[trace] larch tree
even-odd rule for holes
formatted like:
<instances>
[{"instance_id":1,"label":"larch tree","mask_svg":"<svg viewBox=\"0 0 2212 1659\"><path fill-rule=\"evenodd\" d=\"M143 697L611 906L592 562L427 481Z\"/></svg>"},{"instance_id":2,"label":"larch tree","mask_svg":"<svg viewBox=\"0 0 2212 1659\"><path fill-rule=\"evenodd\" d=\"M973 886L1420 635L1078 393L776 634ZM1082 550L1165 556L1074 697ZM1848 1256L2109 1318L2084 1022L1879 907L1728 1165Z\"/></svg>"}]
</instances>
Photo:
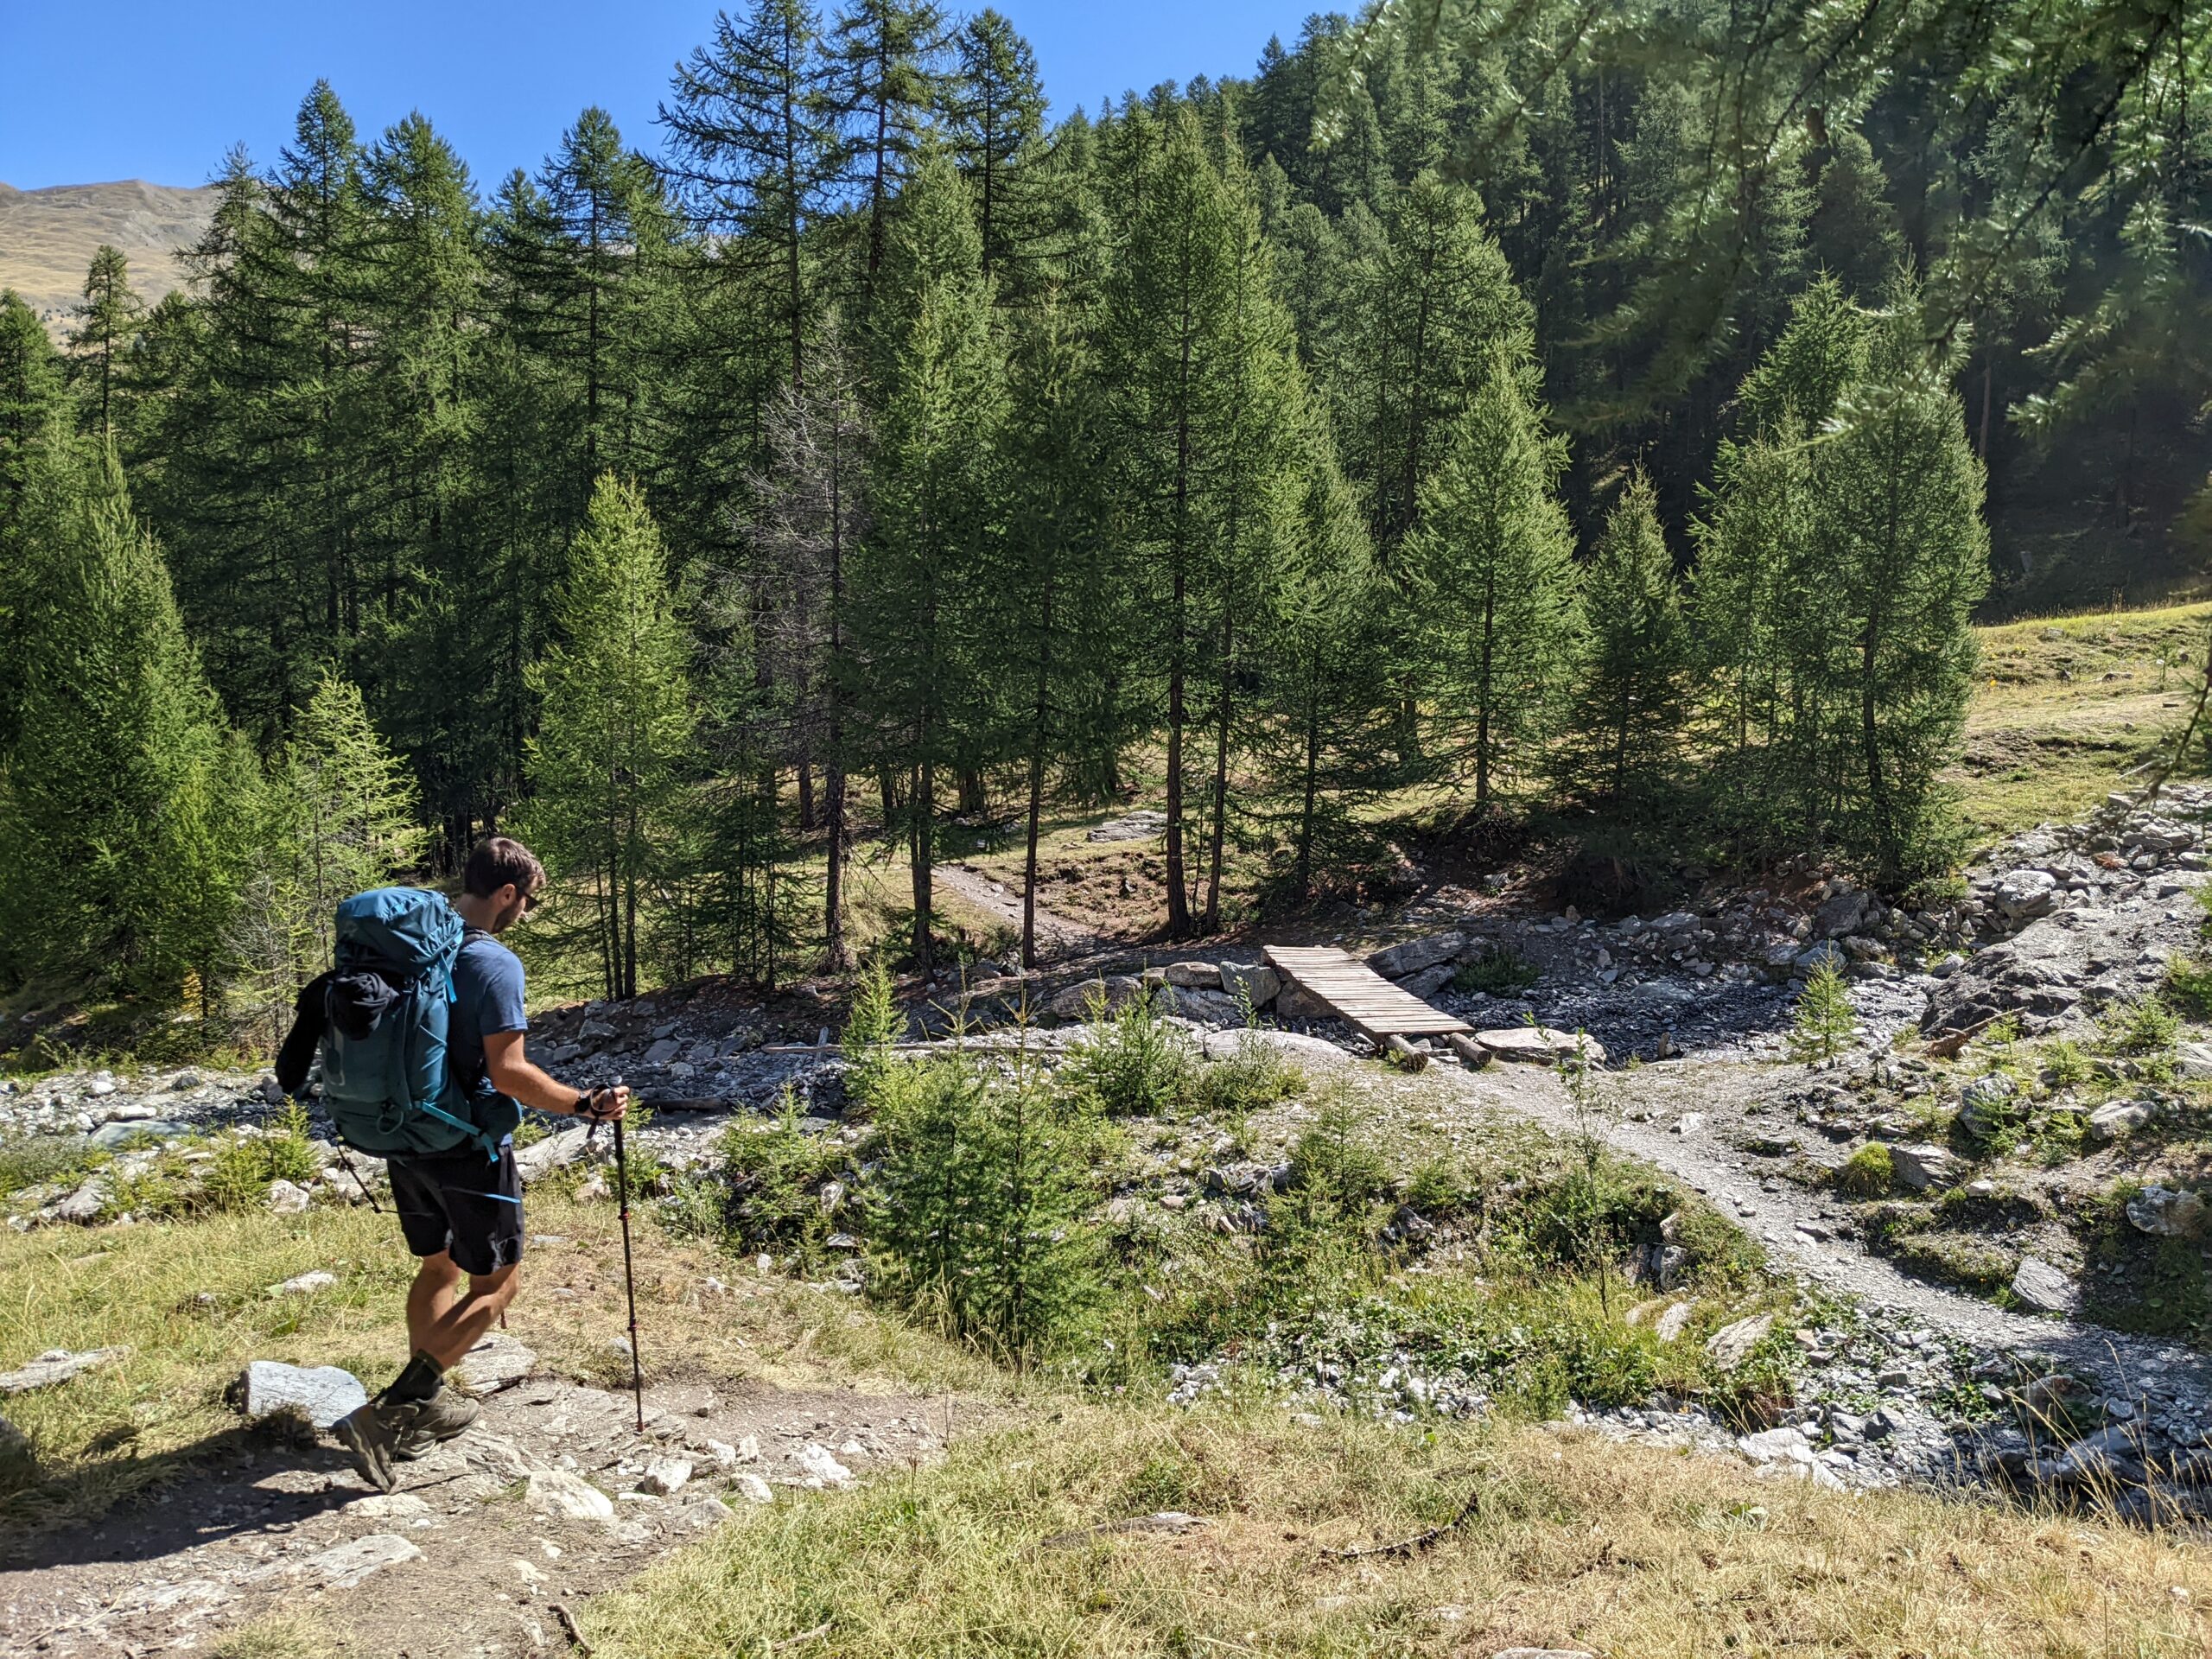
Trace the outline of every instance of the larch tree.
<instances>
[{"instance_id":1,"label":"larch tree","mask_svg":"<svg viewBox=\"0 0 2212 1659\"><path fill-rule=\"evenodd\" d=\"M671 595L666 552L639 490L612 476L601 480L553 607L556 641L531 671L531 684L542 700L539 728L529 748L532 798L527 827L562 878L589 883L604 982L609 997L635 995L646 895L666 876L682 825L683 786L693 749L695 720L687 672L689 645Z\"/></svg>"},{"instance_id":2,"label":"larch tree","mask_svg":"<svg viewBox=\"0 0 2212 1659\"><path fill-rule=\"evenodd\" d=\"M872 528L857 550L854 572L855 664L876 768L907 779L899 813L912 872L913 957L925 972L931 964L938 772L960 759L980 688L970 671L980 586L992 535L998 438L1004 416L1004 369L968 191L946 152L930 150L918 163L892 223L874 338L879 410L871 485Z\"/></svg>"},{"instance_id":3,"label":"larch tree","mask_svg":"<svg viewBox=\"0 0 2212 1659\"><path fill-rule=\"evenodd\" d=\"M55 982L173 999L188 975L198 975L205 999L226 967L224 944L239 887L257 772L207 683L177 611L161 551L135 516L112 456L77 470L62 510L41 520L22 556L18 726L0 779L0 901L15 971Z\"/></svg>"},{"instance_id":4,"label":"larch tree","mask_svg":"<svg viewBox=\"0 0 2212 1659\"><path fill-rule=\"evenodd\" d=\"M102 443L113 440L128 353L144 321L144 308L131 286L125 256L111 244L100 245L87 270L76 327L69 334L73 375L81 386L88 427Z\"/></svg>"},{"instance_id":5,"label":"larch tree","mask_svg":"<svg viewBox=\"0 0 2212 1659\"><path fill-rule=\"evenodd\" d=\"M1563 783L1584 798L1601 799L1623 814L1634 815L1651 804L1663 781L1674 776L1685 735L1693 652L1674 565L1658 517L1656 493L1640 472L1631 477L1609 516L1582 572L1582 605L1586 629L1564 747L1558 756Z\"/></svg>"},{"instance_id":6,"label":"larch tree","mask_svg":"<svg viewBox=\"0 0 2212 1659\"><path fill-rule=\"evenodd\" d=\"M1571 530L1554 490L1564 459L1561 443L1546 434L1512 357L1499 352L1482 385L1453 424L1444 456L1421 492L1418 522L1405 543L1403 572L1424 617L1423 668L1437 697L1436 720L1450 752L1471 770L1476 811L1491 807L1503 764L1532 748L1550 728L1580 630Z\"/></svg>"}]
</instances>

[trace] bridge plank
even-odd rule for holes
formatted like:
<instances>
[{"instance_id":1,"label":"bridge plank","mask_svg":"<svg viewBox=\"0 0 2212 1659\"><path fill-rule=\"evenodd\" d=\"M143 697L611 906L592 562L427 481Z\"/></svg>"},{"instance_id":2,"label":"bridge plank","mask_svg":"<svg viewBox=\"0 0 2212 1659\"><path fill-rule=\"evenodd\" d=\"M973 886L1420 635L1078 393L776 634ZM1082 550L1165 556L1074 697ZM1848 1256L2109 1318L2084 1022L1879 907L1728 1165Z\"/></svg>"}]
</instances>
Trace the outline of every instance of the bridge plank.
<instances>
[{"instance_id":1,"label":"bridge plank","mask_svg":"<svg viewBox=\"0 0 2212 1659\"><path fill-rule=\"evenodd\" d=\"M1447 1034L1471 1030L1465 1021L1434 1007L1389 982L1347 953L1336 947L1268 946L1264 953L1270 964L1373 1039L1395 1034L1411 1035Z\"/></svg>"}]
</instances>

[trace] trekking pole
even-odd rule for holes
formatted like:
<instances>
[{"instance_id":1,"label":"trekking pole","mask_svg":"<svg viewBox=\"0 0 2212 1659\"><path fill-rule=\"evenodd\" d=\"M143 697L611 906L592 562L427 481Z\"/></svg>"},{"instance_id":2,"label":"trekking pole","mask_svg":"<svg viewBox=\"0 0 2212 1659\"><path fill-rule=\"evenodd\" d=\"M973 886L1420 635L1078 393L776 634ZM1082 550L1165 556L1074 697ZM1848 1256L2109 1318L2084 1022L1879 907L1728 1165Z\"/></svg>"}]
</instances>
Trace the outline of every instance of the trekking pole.
<instances>
[{"instance_id":1,"label":"trekking pole","mask_svg":"<svg viewBox=\"0 0 2212 1659\"><path fill-rule=\"evenodd\" d=\"M641 1436L644 1432L642 1402L642 1378L635 1300L624 1120L617 1116L613 1124L618 1173L619 1213L624 1249L626 1290L637 1430ZM618 1076L613 1086L620 1087L620 1079Z\"/></svg>"}]
</instances>

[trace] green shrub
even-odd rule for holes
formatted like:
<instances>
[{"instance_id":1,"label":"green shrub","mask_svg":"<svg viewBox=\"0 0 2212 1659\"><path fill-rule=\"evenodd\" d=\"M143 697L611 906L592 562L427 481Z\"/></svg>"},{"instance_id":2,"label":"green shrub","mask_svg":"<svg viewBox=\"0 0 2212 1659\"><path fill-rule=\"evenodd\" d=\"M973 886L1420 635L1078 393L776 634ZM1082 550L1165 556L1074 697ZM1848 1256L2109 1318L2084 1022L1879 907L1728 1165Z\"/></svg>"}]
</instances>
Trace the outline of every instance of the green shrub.
<instances>
[{"instance_id":1,"label":"green shrub","mask_svg":"<svg viewBox=\"0 0 2212 1659\"><path fill-rule=\"evenodd\" d=\"M808 1264L819 1259L827 1236L839 1229L832 1211L823 1204L822 1185L849 1162L848 1150L836 1137L807 1132L795 1096L787 1089L776 1119L762 1128L741 1121L728 1125L721 1137L722 1235L737 1249L794 1255ZM687 1205L704 1205L704 1196L686 1198Z\"/></svg>"},{"instance_id":2,"label":"green shrub","mask_svg":"<svg viewBox=\"0 0 2212 1659\"><path fill-rule=\"evenodd\" d=\"M1227 1058L1205 1064L1196 1071L1195 1097L1198 1106L1232 1121L1301 1093L1306 1086L1306 1073L1271 1045L1247 1033L1238 1040L1235 1052Z\"/></svg>"},{"instance_id":3,"label":"green shrub","mask_svg":"<svg viewBox=\"0 0 2212 1659\"><path fill-rule=\"evenodd\" d=\"M2170 1053L2178 1039L2181 1021L2172 1008L2156 996L2113 1004L2104 1012L2101 1023L2107 1041L2118 1052L2139 1057L2157 1057Z\"/></svg>"},{"instance_id":4,"label":"green shrub","mask_svg":"<svg viewBox=\"0 0 2212 1659\"><path fill-rule=\"evenodd\" d=\"M1081 1098L1057 1095L1026 1070L1011 1082L988 1077L966 1056L954 1054L893 1065L884 1074L876 1110L881 1166L868 1193L874 1290L959 1340L969 1341L1017 1364L1027 1364L1056 1347L1102 1299L1105 1287L1097 1235L1082 1218L1092 1194L1089 1167L1093 1135Z\"/></svg>"},{"instance_id":5,"label":"green shrub","mask_svg":"<svg viewBox=\"0 0 2212 1659\"><path fill-rule=\"evenodd\" d=\"M1834 1174L1834 1184L1839 1191L1853 1197L1870 1198L1887 1196L1895 1187L1895 1175L1891 1148L1885 1143L1871 1142L1859 1148Z\"/></svg>"},{"instance_id":6,"label":"green shrub","mask_svg":"<svg viewBox=\"0 0 2212 1659\"><path fill-rule=\"evenodd\" d=\"M1541 976L1541 969L1506 945L1486 945L1457 968L1451 982L1455 990L1510 996L1535 984Z\"/></svg>"},{"instance_id":7,"label":"green shrub","mask_svg":"<svg viewBox=\"0 0 2212 1659\"><path fill-rule=\"evenodd\" d=\"M109 1161L110 1154L77 1135L36 1135L0 1143L0 1197L8 1197L37 1185L74 1185Z\"/></svg>"},{"instance_id":8,"label":"green shrub","mask_svg":"<svg viewBox=\"0 0 2212 1659\"><path fill-rule=\"evenodd\" d=\"M2176 953L2168 958L2163 993L2167 1000L2181 1011L2199 1020L2212 1019L2212 960Z\"/></svg>"},{"instance_id":9,"label":"green shrub","mask_svg":"<svg viewBox=\"0 0 2212 1659\"><path fill-rule=\"evenodd\" d=\"M1801 1061L1833 1059L1849 1041L1854 1027L1855 1017L1841 974L1832 963L1824 962L1809 974L1796 1007L1788 1046L1792 1058Z\"/></svg>"},{"instance_id":10,"label":"green shrub","mask_svg":"<svg viewBox=\"0 0 2212 1659\"><path fill-rule=\"evenodd\" d=\"M2049 1074L2052 1086L2060 1088L2075 1087L2088 1083L2092 1074L2089 1059L2076 1043L2069 1039L2058 1039L2044 1045L2039 1052L2044 1068Z\"/></svg>"},{"instance_id":11,"label":"green shrub","mask_svg":"<svg viewBox=\"0 0 2212 1659\"><path fill-rule=\"evenodd\" d=\"M1116 1013L1107 1013L1103 989L1093 1000L1084 1039L1072 1049L1060 1072L1063 1087L1106 1115L1114 1116L1164 1113L1194 1098L1198 1086L1198 1063L1184 1030L1168 1022L1146 995L1135 996Z\"/></svg>"},{"instance_id":12,"label":"green shrub","mask_svg":"<svg viewBox=\"0 0 2212 1659\"><path fill-rule=\"evenodd\" d=\"M1334 1090L1320 1104L1314 1122L1295 1142L1291 1160L1293 1190L1306 1211L1349 1217L1363 1215L1387 1190L1389 1176L1385 1160L1366 1135L1363 1115L1348 1093Z\"/></svg>"},{"instance_id":13,"label":"green shrub","mask_svg":"<svg viewBox=\"0 0 2212 1659\"><path fill-rule=\"evenodd\" d=\"M874 1085L895 1058L893 1046L904 1033L905 1022L898 1006L890 972L880 956L857 973L853 982L851 1009L841 1039L848 1065L846 1084L849 1095L864 1107L872 1107Z\"/></svg>"}]
</instances>

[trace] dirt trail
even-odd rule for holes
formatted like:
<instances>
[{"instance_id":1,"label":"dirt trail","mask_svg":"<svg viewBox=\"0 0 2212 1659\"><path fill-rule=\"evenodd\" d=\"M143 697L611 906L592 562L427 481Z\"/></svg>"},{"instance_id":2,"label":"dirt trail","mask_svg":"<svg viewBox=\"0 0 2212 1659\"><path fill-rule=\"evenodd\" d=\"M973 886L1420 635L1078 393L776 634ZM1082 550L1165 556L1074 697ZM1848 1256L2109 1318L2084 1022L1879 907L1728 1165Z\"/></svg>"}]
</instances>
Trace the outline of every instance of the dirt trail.
<instances>
[{"instance_id":1,"label":"dirt trail","mask_svg":"<svg viewBox=\"0 0 2212 1659\"><path fill-rule=\"evenodd\" d=\"M1609 1075L1611 1103L1599 1124L1609 1145L1683 1179L1762 1242L1777 1268L1803 1274L1812 1282L1993 1349L2040 1351L2094 1370L2176 1386L2212 1387L2212 1367L2177 1346L2079 1322L2013 1313L1981 1299L1913 1278L1858 1243L1844 1208L1778 1174L1781 1160L1764 1160L1738 1149L1737 1141L1777 1135L1775 1121L1747 1109L1778 1088L1774 1067L1694 1058ZM1540 1068L1497 1065L1476 1073L1438 1073L1473 1112L1507 1110L1534 1120L1555 1133L1572 1134L1580 1127L1566 1091L1551 1073ZM1626 1115L1639 1111L1650 1115L1640 1123Z\"/></svg>"},{"instance_id":2,"label":"dirt trail","mask_svg":"<svg viewBox=\"0 0 2212 1659\"><path fill-rule=\"evenodd\" d=\"M936 879L943 887L1019 932L1022 923L1021 892L967 864L948 863L937 866ZM1080 923L1051 912L1040 905L1035 912L1035 928L1040 959L1083 954L1100 949L1103 942L1098 935Z\"/></svg>"},{"instance_id":3,"label":"dirt trail","mask_svg":"<svg viewBox=\"0 0 2212 1659\"><path fill-rule=\"evenodd\" d=\"M945 1400L836 1392L785 1392L747 1382L688 1382L649 1389L646 1435L635 1433L631 1398L540 1374L490 1396L476 1427L404 1468L394 1494L376 1495L327 1438L303 1446L237 1430L170 1484L85 1526L15 1541L0 1572L0 1654L107 1659L213 1646L223 1631L271 1611L320 1622L349 1653L419 1659L502 1659L568 1650L556 1603L574 1606L782 1487L826 1484L938 1456L949 1427ZM690 1461L693 1475L671 1496L635 1494L652 1459ZM534 1487L563 1487L602 1518L565 1514ZM736 1451L738 1462L720 1462L709 1440Z\"/></svg>"}]
</instances>

